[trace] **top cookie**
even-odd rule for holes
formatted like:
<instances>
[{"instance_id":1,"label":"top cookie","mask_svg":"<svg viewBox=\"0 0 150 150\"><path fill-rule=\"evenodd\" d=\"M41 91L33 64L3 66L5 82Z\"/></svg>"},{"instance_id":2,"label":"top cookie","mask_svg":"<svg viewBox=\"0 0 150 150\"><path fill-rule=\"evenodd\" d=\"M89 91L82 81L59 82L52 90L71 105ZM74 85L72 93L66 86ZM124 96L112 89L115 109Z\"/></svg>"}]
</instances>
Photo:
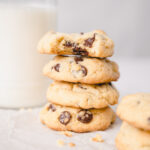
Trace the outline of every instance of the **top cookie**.
<instances>
[{"instance_id":1,"label":"top cookie","mask_svg":"<svg viewBox=\"0 0 150 150\"><path fill-rule=\"evenodd\" d=\"M79 33L81 34L75 33L69 34L54 32L49 32L43 36L38 45L38 50L40 53L47 54L70 55L78 55L94 57L108 57L113 55L114 50L114 44L112 40L106 35L106 33L100 30L96 30L91 32L85 33Z\"/></svg>"},{"instance_id":2,"label":"top cookie","mask_svg":"<svg viewBox=\"0 0 150 150\"><path fill-rule=\"evenodd\" d=\"M136 127L139 128L150 131L150 92L149 94L143 93L139 93L137 94L129 95L123 98L123 99L118 107L117 111L117 115L123 120Z\"/></svg>"}]
</instances>

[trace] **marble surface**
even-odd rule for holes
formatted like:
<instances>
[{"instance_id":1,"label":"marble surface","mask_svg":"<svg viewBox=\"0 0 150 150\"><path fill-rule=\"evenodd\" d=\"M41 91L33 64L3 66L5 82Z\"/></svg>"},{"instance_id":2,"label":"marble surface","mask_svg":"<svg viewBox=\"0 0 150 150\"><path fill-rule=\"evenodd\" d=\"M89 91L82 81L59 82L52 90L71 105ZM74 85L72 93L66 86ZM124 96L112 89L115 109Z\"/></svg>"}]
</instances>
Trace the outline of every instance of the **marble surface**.
<instances>
[{"instance_id":1,"label":"marble surface","mask_svg":"<svg viewBox=\"0 0 150 150\"><path fill-rule=\"evenodd\" d=\"M0 121L1 119L0 128L0 149L3 150L44 150L60 150L58 149L67 150L73 149L80 150L117 150L114 143L115 137L118 131L121 124L121 121L117 118L116 122L111 126L108 130L82 134L72 133L74 135L71 137L66 137L65 135L61 135L60 132L53 131L49 129L40 123L38 114L41 108L36 108L30 109L31 108L27 109L16 110L6 109L0 109ZM120 92L120 99L123 95L139 92L150 92L150 58L136 59L126 59L120 58L116 60L119 64L121 75L120 80L115 83L116 86ZM105 141L102 143L92 142L91 138L96 136L96 134L100 134ZM59 147L57 143L58 140L62 140L66 143L63 147ZM76 143L76 147L69 147L68 144L70 142ZM113 109L115 110L117 106L114 106Z\"/></svg>"}]
</instances>

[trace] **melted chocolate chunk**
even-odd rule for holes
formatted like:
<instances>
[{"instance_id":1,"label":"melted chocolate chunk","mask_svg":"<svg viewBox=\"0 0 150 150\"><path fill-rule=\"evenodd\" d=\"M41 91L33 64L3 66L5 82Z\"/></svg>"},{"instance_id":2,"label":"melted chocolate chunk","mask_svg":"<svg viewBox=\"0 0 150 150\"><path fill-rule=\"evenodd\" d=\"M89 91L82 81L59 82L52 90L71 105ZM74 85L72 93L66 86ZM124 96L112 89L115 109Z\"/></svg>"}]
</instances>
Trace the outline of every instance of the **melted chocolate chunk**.
<instances>
[{"instance_id":1,"label":"melted chocolate chunk","mask_svg":"<svg viewBox=\"0 0 150 150\"><path fill-rule=\"evenodd\" d=\"M81 32L79 33L82 35L85 33Z\"/></svg>"},{"instance_id":2,"label":"melted chocolate chunk","mask_svg":"<svg viewBox=\"0 0 150 150\"><path fill-rule=\"evenodd\" d=\"M93 44L93 43L95 40L95 33L94 36L91 38L86 39L84 42L84 46L86 46L91 48Z\"/></svg>"},{"instance_id":3,"label":"melted chocolate chunk","mask_svg":"<svg viewBox=\"0 0 150 150\"><path fill-rule=\"evenodd\" d=\"M57 111L56 110L55 106L52 104L51 104L48 106L48 110L51 110L53 112Z\"/></svg>"},{"instance_id":4,"label":"melted chocolate chunk","mask_svg":"<svg viewBox=\"0 0 150 150\"><path fill-rule=\"evenodd\" d=\"M90 111L86 110L83 110L79 111L79 112L77 116L77 120L83 123L88 123L93 119L93 115Z\"/></svg>"},{"instance_id":5,"label":"melted chocolate chunk","mask_svg":"<svg viewBox=\"0 0 150 150\"><path fill-rule=\"evenodd\" d=\"M80 45L77 43L71 43L70 41L66 41L64 45L64 46L69 47L71 48L71 46L73 50L73 54L78 55L88 56L88 51L87 53L86 49L83 49L77 45Z\"/></svg>"},{"instance_id":6,"label":"melted chocolate chunk","mask_svg":"<svg viewBox=\"0 0 150 150\"><path fill-rule=\"evenodd\" d=\"M76 63L77 65L79 61L83 61L83 58L81 57L74 57L74 59Z\"/></svg>"},{"instance_id":7,"label":"melted chocolate chunk","mask_svg":"<svg viewBox=\"0 0 150 150\"><path fill-rule=\"evenodd\" d=\"M67 111L63 111L59 117L58 120L59 118L60 123L66 125L70 122L71 118L71 114Z\"/></svg>"},{"instance_id":8,"label":"melted chocolate chunk","mask_svg":"<svg viewBox=\"0 0 150 150\"><path fill-rule=\"evenodd\" d=\"M59 72L60 64L56 64L56 65L52 67L53 69L54 67L55 71Z\"/></svg>"},{"instance_id":9,"label":"melted chocolate chunk","mask_svg":"<svg viewBox=\"0 0 150 150\"><path fill-rule=\"evenodd\" d=\"M79 87L82 89L86 90L88 88L83 87L80 83L78 86Z\"/></svg>"},{"instance_id":10,"label":"melted chocolate chunk","mask_svg":"<svg viewBox=\"0 0 150 150\"><path fill-rule=\"evenodd\" d=\"M75 46L73 49L73 54L77 55L88 56L88 51L87 53L86 49L82 49L81 47Z\"/></svg>"},{"instance_id":11,"label":"melted chocolate chunk","mask_svg":"<svg viewBox=\"0 0 150 150\"><path fill-rule=\"evenodd\" d=\"M66 41L64 45L64 46L69 47L75 47L77 45L74 43L69 42L71 41Z\"/></svg>"},{"instance_id":12,"label":"melted chocolate chunk","mask_svg":"<svg viewBox=\"0 0 150 150\"><path fill-rule=\"evenodd\" d=\"M86 66L85 68L82 64L81 66L81 70L85 77L87 75L87 71Z\"/></svg>"}]
</instances>

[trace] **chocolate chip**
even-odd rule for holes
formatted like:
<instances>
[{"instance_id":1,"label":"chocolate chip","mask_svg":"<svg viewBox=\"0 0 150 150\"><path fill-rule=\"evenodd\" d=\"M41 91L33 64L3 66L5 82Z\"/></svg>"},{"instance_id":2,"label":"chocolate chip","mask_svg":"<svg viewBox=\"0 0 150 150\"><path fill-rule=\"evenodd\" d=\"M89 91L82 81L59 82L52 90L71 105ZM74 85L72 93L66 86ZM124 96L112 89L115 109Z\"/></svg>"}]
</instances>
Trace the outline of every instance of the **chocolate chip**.
<instances>
[{"instance_id":1,"label":"chocolate chip","mask_svg":"<svg viewBox=\"0 0 150 150\"><path fill-rule=\"evenodd\" d=\"M51 110L53 112L57 111L56 110L55 106L52 104L51 104L48 106L48 110Z\"/></svg>"},{"instance_id":2,"label":"chocolate chip","mask_svg":"<svg viewBox=\"0 0 150 150\"><path fill-rule=\"evenodd\" d=\"M79 61L83 61L83 58L81 57L74 57L74 59L76 63L77 65Z\"/></svg>"},{"instance_id":3,"label":"chocolate chip","mask_svg":"<svg viewBox=\"0 0 150 150\"><path fill-rule=\"evenodd\" d=\"M66 41L64 45L64 46L69 47L75 47L77 45L74 43L69 42L71 41Z\"/></svg>"},{"instance_id":4,"label":"chocolate chip","mask_svg":"<svg viewBox=\"0 0 150 150\"><path fill-rule=\"evenodd\" d=\"M112 86L112 83L111 82L107 83L111 86Z\"/></svg>"},{"instance_id":5,"label":"chocolate chip","mask_svg":"<svg viewBox=\"0 0 150 150\"><path fill-rule=\"evenodd\" d=\"M67 111L63 111L59 117L58 120L59 118L60 123L66 125L70 122L71 118L71 114Z\"/></svg>"},{"instance_id":6,"label":"chocolate chip","mask_svg":"<svg viewBox=\"0 0 150 150\"><path fill-rule=\"evenodd\" d=\"M82 65L81 64L82 71L85 77L87 75L87 71L86 67L85 67Z\"/></svg>"},{"instance_id":7,"label":"chocolate chip","mask_svg":"<svg viewBox=\"0 0 150 150\"><path fill-rule=\"evenodd\" d=\"M79 112L77 116L77 120L83 123L88 123L93 119L93 115L90 111L86 110L83 110L79 111Z\"/></svg>"},{"instance_id":8,"label":"chocolate chip","mask_svg":"<svg viewBox=\"0 0 150 150\"><path fill-rule=\"evenodd\" d=\"M93 43L95 40L95 33L94 36L91 38L86 39L84 42L84 46L86 46L91 48L93 44Z\"/></svg>"},{"instance_id":9,"label":"chocolate chip","mask_svg":"<svg viewBox=\"0 0 150 150\"><path fill-rule=\"evenodd\" d=\"M83 35L85 33L82 32L79 34Z\"/></svg>"},{"instance_id":10,"label":"chocolate chip","mask_svg":"<svg viewBox=\"0 0 150 150\"><path fill-rule=\"evenodd\" d=\"M80 65L80 69L76 70L71 70L72 73L75 78L78 78L83 77L87 75L87 70L84 66Z\"/></svg>"},{"instance_id":11,"label":"chocolate chip","mask_svg":"<svg viewBox=\"0 0 150 150\"><path fill-rule=\"evenodd\" d=\"M149 119L147 119L149 124L150 124L150 117L147 118Z\"/></svg>"},{"instance_id":12,"label":"chocolate chip","mask_svg":"<svg viewBox=\"0 0 150 150\"><path fill-rule=\"evenodd\" d=\"M73 49L73 54L77 55L88 56L88 51L87 53L86 49L82 49L81 47L75 46Z\"/></svg>"},{"instance_id":13,"label":"chocolate chip","mask_svg":"<svg viewBox=\"0 0 150 150\"><path fill-rule=\"evenodd\" d=\"M59 72L60 64L56 64L56 65L52 67L53 69L54 67L55 71Z\"/></svg>"},{"instance_id":14,"label":"chocolate chip","mask_svg":"<svg viewBox=\"0 0 150 150\"><path fill-rule=\"evenodd\" d=\"M137 103L138 104L142 103L138 100Z\"/></svg>"},{"instance_id":15,"label":"chocolate chip","mask_svg":"<svg viewBox=\"0 0 150 150\"><path fill-rule=\"evenodd\" d=\"M100 86L104 84L105 83L100 83L95 85Z\"/></svg>"},{"instance_id":16,"label":"chocolate chip","mask_svg":"<svg viewBox=\"0 0 150 150\"><path fill-rule=\"evenodd\" d=\"M82 89L86 90L88 88L83 87L80 83L78 86L79 87Z\"/></svg>"}]
</instances>

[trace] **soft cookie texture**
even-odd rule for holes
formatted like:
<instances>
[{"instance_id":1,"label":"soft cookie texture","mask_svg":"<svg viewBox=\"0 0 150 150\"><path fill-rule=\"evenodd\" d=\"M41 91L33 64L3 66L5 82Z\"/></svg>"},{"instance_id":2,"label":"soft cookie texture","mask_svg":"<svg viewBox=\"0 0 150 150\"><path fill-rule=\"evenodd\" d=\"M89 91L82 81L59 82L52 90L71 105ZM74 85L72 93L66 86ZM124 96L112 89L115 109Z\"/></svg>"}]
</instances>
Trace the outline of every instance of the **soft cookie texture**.
<instances>
[{"instance_id":1,"label":"soft cookie texture","mask_svg":"<svg viewBox=\"0 0 150 150\"><path fill-rule=\"evenodd\" d=\"M46 64L43 70L44 75L45 75L54 80L60 81L77 82L89 84L93 84L104 83L114 81L116 81L119 77L118 65L114 62L107 59L89 58L83 57L69 56L71 57L63 56L56 56L47 64Z\"/></svg>"},{"instance_id":2,"label":"soft cookie texture","mask_svg":"<svg viewBox=\"0 0 150 150\"><path fill-rule=\"evenodd\" d=\"M123 98L117 109L117 114L122 120L127 122L132 125L138 128L144 129L145 130L149 130L150 132L150 93L137 93L139 94L134 94L126 96Z\"/></svg>"},{"instance_id":3,"label":"soft cookie texture","mask_svg":"<svg viewBox=\"0 0 150 150\"><path fill-rule=\"evenodd\" d=\"M49 87L47 93L47 97L48 101L49 101L56 104L73 107L86 109L93 108L103 108L108 106L109 105L113 105L117 103L118 101L119 94L115 87L110 83L95 85L82 84L78 83L61 82L55 81Z\"/></svg>"},{"instance_id":4,"label":"soft cookie texture","mask_svg":"<svg viewBox=\"0 0 150 150\"><path fill-rule=\"evenodd\" d=\"M119 150L150 150L150 132L148 131L141 130L134 127L124 122L123 123L121 127L121 129L116 138L116 145L118 149Z\"/></svg>"},{"instance_id":5,"label":"soft cookie texture","mask_svg":"<svg viewBox=\"0 0 150 150\"><path fill-rule=\"evenodd\" d=\"M81 109L68 107L57 105L53 105L55 104L48 103L45 107L40 113L40 116L41 122L50 128L61 131L67 131L65 130L76 132L87 132L99 130L103 130L107 129L110 125L110 124L114 122L116 117L114 112L113 112L111 108L107 107L108 108L98 109L92 109L86 110L88 109Z\"/></svg>"},{"instance_id":6,"label":"soft cookie texture","mask_svg":"<svg viewBox=\"0 0 150 150\"><path fill-rule=\"evenodd\" d=\"M114 44L112 40L106 35L106 33L100 30L96 30L91 32L78 34L77 33L69 34L54 32L49 32L43 36L38 45L38 50L40 53L49 54L55 54L62 55L66 54L67 55L78 55L94 57L108 57L113 55L114 49Z\"/></svg>"}]
</instances>

